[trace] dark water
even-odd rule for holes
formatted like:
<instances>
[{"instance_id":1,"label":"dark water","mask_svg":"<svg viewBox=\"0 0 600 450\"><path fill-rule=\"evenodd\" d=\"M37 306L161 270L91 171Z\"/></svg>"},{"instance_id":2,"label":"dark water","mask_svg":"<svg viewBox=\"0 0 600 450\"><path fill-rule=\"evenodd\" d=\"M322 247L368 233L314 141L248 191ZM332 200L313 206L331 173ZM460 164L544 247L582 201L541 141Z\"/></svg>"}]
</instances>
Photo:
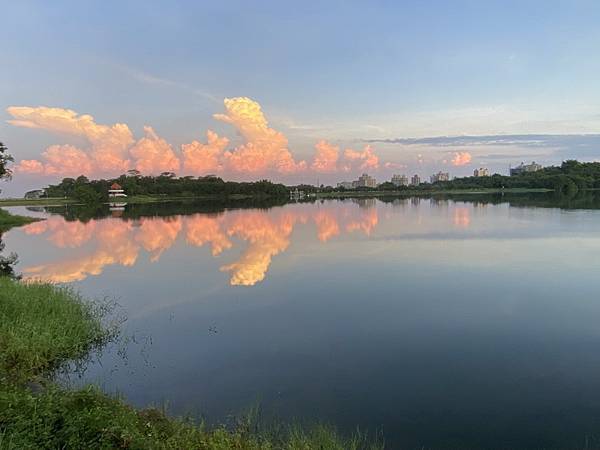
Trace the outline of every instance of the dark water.
<instances>
[{"instance_id":1,"label":"dark water","mask_svg":"<svg viewBox=\"0 0 600 450\"><path fill-rule=\"evenodd\" d=\"M265 418L329 421L343 430L382 430L390 448L591 448L600 445L600 211L594 198L560 202L550 197L466 197L451 199L366 199L282 205L254 204L166 204L97 211L54 208L46 221L9 231L4 237L8 250L20 254L19 270L27 277L72 283L88 296L117 298L128 317L125 334L136 336L124 361L112 350L88 370L86 380L97 381L109 391L118 391L135 405L167 404L172 412L198 414L219 422L259 404Z\"/></svg>"}]
</instances>

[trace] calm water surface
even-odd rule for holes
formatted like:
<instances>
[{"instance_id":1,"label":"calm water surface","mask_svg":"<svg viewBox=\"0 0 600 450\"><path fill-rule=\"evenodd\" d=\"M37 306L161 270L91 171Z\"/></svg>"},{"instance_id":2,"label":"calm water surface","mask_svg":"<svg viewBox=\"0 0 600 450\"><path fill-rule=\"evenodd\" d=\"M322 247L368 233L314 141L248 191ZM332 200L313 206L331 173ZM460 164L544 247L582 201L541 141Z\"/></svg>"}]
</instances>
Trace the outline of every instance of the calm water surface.
<instances>
[{"instance_id":1,"label":"calm water surface","mask_svg":"<svg viewBox=\"0 0 600 450\"><path fill-rule=\"evenodd\" d=\"M111 350L87 371L86 380L99 382L107 391L118 391L137 406L168 403L172 412L198 414L220 423L259 404L266 418L327 421L343 429L383 430L390 448L581 448L600 444L600 209L559 209L546 199L507 201L497 197L493 202L422 199L328 201L257 208L187 205L157 205L83 214L69 209L38 213L48 220L10 231L3 237L8 250L20 256L19 270L27 278L41 278L74 285L88 296L117 298L128 318L124 334L136 336L124 360Z\"/></svg>"}]
</instances>

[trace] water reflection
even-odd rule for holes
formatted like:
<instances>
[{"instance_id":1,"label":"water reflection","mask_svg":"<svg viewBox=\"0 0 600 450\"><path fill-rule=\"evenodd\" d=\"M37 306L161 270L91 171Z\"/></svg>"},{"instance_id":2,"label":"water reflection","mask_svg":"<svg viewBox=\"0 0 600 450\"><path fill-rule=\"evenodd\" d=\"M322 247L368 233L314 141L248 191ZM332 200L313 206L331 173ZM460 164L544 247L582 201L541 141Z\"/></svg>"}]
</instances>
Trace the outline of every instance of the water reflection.
<instances>
[{"instance_id":1,"label":"water reflection","mask_svg":"<svg viewBox=\"0 0 600 450\"><path fill-rule=\"evenodd\" d=\"M82 280L75 285L87 297L109 296L118 300L128 313L127 332L152 336L152 346L139 357L132 351L125 365L115 354L88 369L87 379L127 396L127 400L140 407L168 400L174 414L198 413L220 422L260 402L267 418L329 421L342 430L383 430L390 448L584 448L581 438L595 433L600 416L600 371L597 292L600 212L586 209L600 206L597 196L562 199L558 203L548 196L526 197L464 195L457 197L368 199L273 205L208 204L196 205L129 205L116 217L107 209L52 208L45 213L48 220L6 233L6 250L18 253L23 264L16 268L30 278L45 277L57 281Z\"/></svg>"},{"instance_id":2,"label":"water reflection","mask_svg":"<svg viewBox=\"0 0 600 450\"><path fill-rule=\"evenodd\" d=\"M370 237L383 220L392 221L395 210L414 209L414 213L409 216L413 222L402 224L406 232L415 235L426 232L448 233L451 229L467 231L472 228L473 213L482 214L484 205L508 202L512 206L556 206L548 196L527 197L479 196L475 198L464 196L472 202L457 201L462 197L450 198L440 196L431 198L356 199L341 201L326 201L313 204L294 204L280 207L244 209L238 208L204 207L202 212L182 214L182 207L174 205L131 205L115 215L110 209L74 212L70 210L61 211L61 215L50 215L46 221L33 223L22 229L27 235L44 237L47 242L60 249L81 249L73 257L74 252L66 252L54 261L23 267L24 278L63 282L81 281L90 276L101 274L105 267L112 265L128 267L136 263L141 252L148 254L150 261L155 262L179 240L189 247L208 247L212 256L230 258L229 254L241 251L235 260L221 265L219 270L229 274L230 285L251 286L265 279L274 258L289 248L295 230L300 225L312 226L315 240L324 244L345 234L357 234ZM565 200L565 206L597 203L596 195L585 199Z\"/></svg>"},{"instance_id":3,"label":"water reflection","mask_svg":"<svg viewBox=\"0 0 600 450\"><path fill-rule=\"evenodd\" d=\"M23 232L29 235L39 235L58 248L71 249L86 247L83 255L43 264L25 267L23 273L26 279L40 279L56 282L67 282L80 281L91 275L100 275L107 265L131 266L135 264L141 251L148 252L151 262L157 262L163 253L173 246L181 235L189 246L197 247L210 246L211 254L216 257L243 241L247 246L237 260L221 266L220 270L230 273L230 285L252 286L264 279L274 256L289 248L292 233L297 224L315 224L317 240L324 243L344 232L349 233L358 232L368 236L376 227L379 220L374 198L341 203L325 203L316 208L300 205L294 207L257 210L235 210L212 214L181 215L162 217L141 217L137 219L126 219L113 216L86 221L71 221L62 216L53 215L43 222L34 223L23 228Z\"/></svg>"}]
</instances>

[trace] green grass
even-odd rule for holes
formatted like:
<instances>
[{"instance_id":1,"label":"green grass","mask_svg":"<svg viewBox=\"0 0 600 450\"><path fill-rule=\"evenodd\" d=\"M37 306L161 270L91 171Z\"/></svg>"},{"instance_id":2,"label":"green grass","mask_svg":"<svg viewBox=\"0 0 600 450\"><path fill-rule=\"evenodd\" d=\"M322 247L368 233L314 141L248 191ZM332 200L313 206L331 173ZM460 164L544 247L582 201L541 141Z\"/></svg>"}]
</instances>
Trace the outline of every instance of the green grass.
<instances>
[{"instance_id":1,"label":"green grass","mask_svg":"<svg viewBox=\"0 0 600 450\"><path fill-rule=\"evenodd\" d=\"M201 200L230 199L234 200L249 199L259 197L261 198L265 196L257 196L242 194L221 195L217 194L211 195L206 195L141 195L129 196L125 198L120 198L110 199L105 203L120 202L132 204L166 202L170 201L193 200ZM30 199L9 198L5 199L0 199L0 207L5 206L56 206L68 204L76 205L81 203L74 199L64 198L50 198Z\"/></svg>"},{"instance_id":2,"label":"green grass","mask_svg":"<svg viewBox=\"0 0 600 450\"><path fill-rule=\"evenodd\" d=\"M61 198L45 198L35 199L13 198L2 198L0 201L0 206L51 206L77 203L74 199Z\"/></svg>"},{"instance_id":3,"label":"green grass","mask_svg":"<svg viewBox=\"0 0 600 450\"><path fill-rule=\"evenodd\" d=\"M17 215L10 214L10 213L4 210L0 209L0 233L4 232L13 227L20 226L40 220L36 218Z\"/></svg>"},{"instance_id":4,"label":"green grass","mask_svg":"<svg viewBox=\"0 0 600 450\"><path fill-rule=\"evenodd\" d=\"M369 443L367 438L358 434L349 438L344 438L328 426L315 426L306 431L299 427L292 427L272 433L255 431L249 422L241 422L233 428L222 426L210 428L187 419L171 418L159 409L137 410L127 405L120 399L108 397L96 388L90 387L75 391L68 391L52 386L42 394L37 395L11 386L0 390L0 449L66 448L71 449L117 448L138 449L234 449L263 450L278 449L301 450L315 449L330 450L375 449L384 448L381 444Z\"/></svg>"},{"instance_id":5,"label":"green grass","mask_svg":"<svg viewBox=\"0 0 600 450\"><path fill-rule=\"evenodd\" d=\"M71 362L84 360L93 349L98 348L114 335L114 330L104 324L107 309L96 304L87 302L72 290L47 284L23 283L7 278L0 278L0 449L37 449L41 448L62 449L187 449L310 450L383 449L383 444L358 433L345 438L330 427L322 425L305 428L298 426L281 426L276 429L260 430L251 420L243 420L233 427L219 426L209 427L189 419L168 417L163 410L153 408L139 410L127 405L122 399L106 395L98 387L90 386L77 390L68 389L52 381L52 376L56 370Z\"/></svg>"},{"instance_id":6,"label":"green grass","mask_svg":"<svg viewBox=\"0 0 600 450\"><path fill-rule=\"evenodd\" d=\"M16 282L6 277L0 277L0 376L12 382L20 382L46 376L50 374L68 361L84 358L93 348L101 345L109 338L111 333L103 327L99 318L100 312L99 307L83 301L73 290L45 284L31 283L27 284Z\"/></svg>"}]
</instances>

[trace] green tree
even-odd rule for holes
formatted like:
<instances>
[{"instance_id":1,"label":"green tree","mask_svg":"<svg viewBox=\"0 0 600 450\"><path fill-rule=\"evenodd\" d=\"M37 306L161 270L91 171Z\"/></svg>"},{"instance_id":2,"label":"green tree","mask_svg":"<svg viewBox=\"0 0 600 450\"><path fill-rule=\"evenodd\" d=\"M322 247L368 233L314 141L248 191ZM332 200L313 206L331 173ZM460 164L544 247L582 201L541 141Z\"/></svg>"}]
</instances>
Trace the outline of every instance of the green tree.
<instances>
[{"instance_id":1,"label":"green tree","mask_svg":"<svg viewBox=\"0 0 600 450\"><path fill-rule=\"evenodd\" d=\"M73 192L73 197L77 200L88 205L98 203L102 201L101 195L89 185L83 185L79 186L76 186Z\"/></svg>"},{"instance_id":2,"label":"green tree","mask_svg":"<svg viewBox=\"0 0 600 450\"><path fill-rule=\"evenodd\" d=\"M7 153L7 148L4 144L0 142L0 179L4 179L6 180L11 179L12 173L8 166L9 163L14 161L13 157ZM0 276L14 276L14 266L17 261L17 256L13 252L12 254L5 256L0 255ZM2 233L0 233L0 254L4 249L4 244L2 241Z\"/></svg>"},{"instance_id":3,"label":"green tree","mask_svg":"<svg viewBox=\"0 0 600 450\"><path fill-rule=\"evenodd\" d=\"M15 277L14 266L18 261L16 253L12 253L7 256L2 256L1 253L4 249L5 245L2 241L2 235L0 232L0 277L4 276Z\"/></svg>"},{"instance_id":4,"label":"green tree","mask_svg":"<svg viewBox=\"0 0 600 450\"><path fill-rule=\"evenodd\" d=\"M12 175L12 171L8 167L9 163L14 161L13 157L7 153L7 147L0 141L0 180L4 179L6 180L10 179Z\"/></svg>"}]
</instances>

